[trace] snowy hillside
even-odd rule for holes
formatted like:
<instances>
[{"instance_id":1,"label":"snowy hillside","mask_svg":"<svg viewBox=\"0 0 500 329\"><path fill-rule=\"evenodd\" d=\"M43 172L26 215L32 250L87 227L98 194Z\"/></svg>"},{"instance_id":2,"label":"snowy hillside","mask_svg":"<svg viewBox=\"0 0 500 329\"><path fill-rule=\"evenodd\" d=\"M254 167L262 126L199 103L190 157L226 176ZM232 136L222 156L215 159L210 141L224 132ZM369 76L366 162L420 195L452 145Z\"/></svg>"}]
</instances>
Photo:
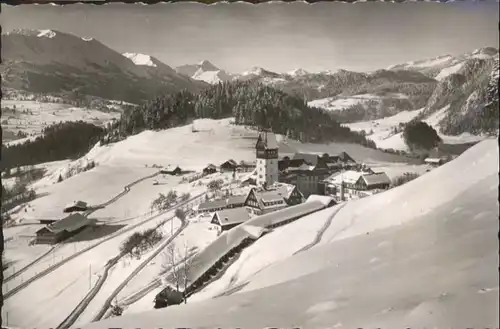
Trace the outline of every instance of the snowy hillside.
<instances>
[{"instance_id":1,"label":"snowy hillside","mask_svg":"<svg viewBox=\"0 0 500 329\"><path fill-rule=\"evenodd\" d=\"M213 283L186 305L124 316L87 325L85 329L117 327L123 328L160 327L168 317L170 326L196 328L220 326L229 327L261 328L268 326L313 328L338 327L376 327L393 328L404 326L419 327L494 327L499 321L498 254L498 213L497 196L499 155L496 140L487 140L473 147L453 161L403 186L375 196L347 203L341 210L335 207L288 225L262 238L245 250L241 256L220 279ZM226 310L224 316L214 316L222 309ZM471 174L462 175L465 169ZM223 295L215 299L209 297Z\"/></svg>"}]
</instances>

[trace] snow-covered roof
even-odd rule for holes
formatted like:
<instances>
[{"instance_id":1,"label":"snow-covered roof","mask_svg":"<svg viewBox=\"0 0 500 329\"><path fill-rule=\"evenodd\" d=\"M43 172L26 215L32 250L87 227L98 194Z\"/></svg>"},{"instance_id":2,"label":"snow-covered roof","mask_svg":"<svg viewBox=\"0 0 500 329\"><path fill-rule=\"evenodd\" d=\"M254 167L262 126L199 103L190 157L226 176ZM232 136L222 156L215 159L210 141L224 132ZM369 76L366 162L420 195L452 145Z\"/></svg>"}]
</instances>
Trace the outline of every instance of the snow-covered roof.
<instances>
[{"instance_id":1,"label":"snow-covered roof","mask_svg":"<svg viewBox=\"0 0 500 329\"><path fill-rule=\"evenodd\" d=\"M390 178L389 178L385 172L379 172L381 173L377 173L366 175L361 176L362 178L365 182L367 186L383 184L390 184L391 182Z\"/></svg>"},{"instance_id":2,"label":"snow-covered roof","mask_svg":"<svg viewBox=\"0 0 500 329\"><path fill-rule=\"evenodd\" d=\"M342 182L350 184L355 184L359 179L362 176L369 173L351 170L348 171L336 173L330 176L324 180L325 182L333 184L341 184Z\"/></svg>"},{"instance_id":3,"label":"snow-covered roof","mask_svg":"<svg viewBox=\"0 0 500 329\"><path fill-rule=\"evenodd\" d=\"M232 249L239 245L244 239L255 239L254 234L249 234L244 227L248 225L263 228L267 228L273 225L293 218L307 215L325 208L325 205L319 201L310 202L288 207L260 216L254 217L236 227L221 234L214 242L209 245L193 258L193 262L189 276L189 281L193 282L199 278L203 274L224 255Z\"/></svg>"},{"instance_id":4,"label":"snow-covered roof","mask_svg":"<svg viewBox=\"0 0 500 329\"><path fill-rule=\"evenodd\" d=\"M198 210L207 210L223 208L228 206L229 205L236 205L244 203L246 199L247 195L234 195L236 196L231 196L227 198L218 200L208 201L202 203L198 206Z\"/></svg>"},{"instance_id":5,"label":"snow-covered roof","mask_svg":"<svg viewBox=\"0 0 500 329\"><path fill-rule=\"evenodd\" d=\"M46 226L47 229L54 233L58 233L64 231L72 232L77 230L81 228L94 222L94 220L88 218L78 213L74 213L70 215L53 223Z\"/></svg>"},{"instance_id":6,"label":"snow-covered roof","mask_svg":"<svg viewBox=\"0 0 500 329\"><path fill-rule=\"evenodd\" d=\"M230 225L242 223L250 219L250 216L246 208L242 207L240 208L227 209L219 211L215 213L221 226L225 226Z\"/></svg>"},{"instance_id":7,"label":"snow-covered roof","mask_svg":"<svg viewBox=\"0 0 500 329\"><path fill-rule=\"evenodd\" d=\"M438 163L442 161L442 159L440 158L427 158L423 161L430 163Z\"/></svg>"},{"instance_id":8,"label":"snow-covered roof","mask_svg":"<svg viewBox=\"0 0 500 329\"><path fill-rule=\"evenodd\" d=\"M330 205L330 203L335 201L333 197L329 196L319 195L312 194L307 198L306 202L313 202L317 201L321 202L326 206Z\"/></svg>"}]
</instances>

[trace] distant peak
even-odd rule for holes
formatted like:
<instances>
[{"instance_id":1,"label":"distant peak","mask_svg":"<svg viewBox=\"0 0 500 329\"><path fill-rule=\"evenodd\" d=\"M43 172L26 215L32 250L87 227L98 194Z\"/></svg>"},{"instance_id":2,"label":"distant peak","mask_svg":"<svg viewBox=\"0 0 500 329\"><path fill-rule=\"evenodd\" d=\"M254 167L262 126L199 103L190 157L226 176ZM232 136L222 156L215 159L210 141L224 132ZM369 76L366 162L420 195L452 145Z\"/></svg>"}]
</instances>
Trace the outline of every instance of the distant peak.
<instances>
[{"instance_id":1,"label":"distant peak","mask_svg":"<svg viewBox=\"0 0 500 329\"><path fill-rule=\"evenodd\" d=\"M204 71L218 71L219 69L209 61L208 60L204 60L200 62L199 61L198 66Z\"/></svg>"},{"instance_id":2,"label":"distant peak","mask_svg":"<svg viewBox=\"0 0 500 329\"><path fill-rule=\"evenodd\" d=\"M301 68L298 68L288 72L288 75L295 76L303 76L308 74L309 73L305 70Z\"/></svg>"},{"instance_id":3,"label":"distant peak","mask_svg":"<svg viewBox=\"0 0 500 329\"><path fill-rule=\"evenodd\" d=\"M264 69L260 67L252 67L249 71L245 71L243 74L244 76L247 75L261 75L264 71Z\"/></svg>"},{"instance_id":4,"label":"distant peak","mask_svg":"<svg viewBox=\"0 0 500 329\"><path fill-rule=\"evenodd\" d=\"M39 37L43 37L52 38L56 36L56 33L54 31L50 30L46 29L48 30L39 30L39 33L36 35Z\"/></svg>"}]
</instances>

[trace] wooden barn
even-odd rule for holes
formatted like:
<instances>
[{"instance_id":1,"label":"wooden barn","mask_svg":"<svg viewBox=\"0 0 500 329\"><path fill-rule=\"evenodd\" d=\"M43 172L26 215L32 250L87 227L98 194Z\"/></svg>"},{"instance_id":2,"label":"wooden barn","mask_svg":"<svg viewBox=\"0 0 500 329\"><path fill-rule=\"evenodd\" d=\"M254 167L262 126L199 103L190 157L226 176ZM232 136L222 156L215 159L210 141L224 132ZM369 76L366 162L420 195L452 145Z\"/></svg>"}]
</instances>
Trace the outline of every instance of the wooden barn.
<instances>
[{"instance_id":1,"label":"wooden barn","mask_svg":"<svg viewBox=\"0 0 500 329\"><path fill-rule=\"evenodd\" d=\"M211 223L219 226L221 231L225 231L230 229L250 219L250 215L244 206L243 208L239 208L227 209L215 212L212 219Z\"/></svg>"},{"instance_id":2,"label":"wooden barn","mask_svg":"<svg viewBox=\"0 0 500 329\"><path fill-rule=\"evenodd\" d=\"M55 244L68 238L80 232L85 228L90 225L94 223L94 220L88 218L78 213L74 213L62 219L48 225L44 227L36 232L35 244Z\"/></svg>"},{"instance_id":3,"label":"wooden barn","mask_svg":"<svg viewBox=\"0 0 500 329\"><path fill-rule=\"evenodd\" d=\"M86 202L80 201L76 201L66 206L63 210L64 213L68 213L75 212L84 211L88 210L88 206Z\"/></svg>"},{"instance_id":4,"label":"wooden barn","mask_svg":"<svg viewBox=\"0 0 500 329\"><path fill-rule=\"evenodd\" d=\"M232 172L236 171L238 167L238 163L232 159L229 160L225 162L220 165L220 171L223 172Z\"/></svg>"},{"instance_id":5,"label":"wooden barn","mask_svg":"<svg viewBox=\"0 0 500 329\"><path fill-rule=\"evenodd\" d=\"M169 165L167 166L162 168L160 171L161 174L176 175L180 175L182 172L181 168L178 166Z\"/></svg>"},{"instance_id":6,"label":"wooden barn","mask_svg":"<svg viewBox=\"0 0 500 329\"><path fill-rule=\"evenodd\" d=\"M212 174L217 172L217 167L215 165L211 164L208 165L204 168L202 172L203 172L203 175L207 175Z\"/></svg>"}]
</instances>

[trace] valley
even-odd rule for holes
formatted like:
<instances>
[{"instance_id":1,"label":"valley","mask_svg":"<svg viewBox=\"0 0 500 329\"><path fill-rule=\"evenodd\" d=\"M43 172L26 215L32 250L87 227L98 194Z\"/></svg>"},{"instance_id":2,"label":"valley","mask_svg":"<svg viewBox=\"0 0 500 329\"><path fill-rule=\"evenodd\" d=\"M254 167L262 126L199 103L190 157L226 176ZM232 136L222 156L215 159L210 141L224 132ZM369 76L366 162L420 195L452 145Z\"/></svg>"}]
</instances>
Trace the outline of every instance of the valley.
<instances>
[{"instance_id":1,"label":"valley","mask_svg":"<svg viewBox=\"0 0 500 329\"><path fill-rule=\"evenodd\" d=\"M0 319L2 329L50 329L161 328L165 326L184 328L400 328L498 328L498 161L498 78L499 60L498 43L485 35L485 27L472 17L466 34L459 26L470 16L487 17L486 11L463 14L442 5L442 23L429 12L414 11L415 18L399 22L400 30L381 26L404 16L402 12L367 12L364 5L332 11L330 4L307 5L300 14L293 6L225 4L204 6L182 4L85 6L47 6L34 17L29 6L5 6L9 14L2 35L2 162L2 293ZM382 11L399 4L386 4Z\"/></svg>"}]
</instances>

